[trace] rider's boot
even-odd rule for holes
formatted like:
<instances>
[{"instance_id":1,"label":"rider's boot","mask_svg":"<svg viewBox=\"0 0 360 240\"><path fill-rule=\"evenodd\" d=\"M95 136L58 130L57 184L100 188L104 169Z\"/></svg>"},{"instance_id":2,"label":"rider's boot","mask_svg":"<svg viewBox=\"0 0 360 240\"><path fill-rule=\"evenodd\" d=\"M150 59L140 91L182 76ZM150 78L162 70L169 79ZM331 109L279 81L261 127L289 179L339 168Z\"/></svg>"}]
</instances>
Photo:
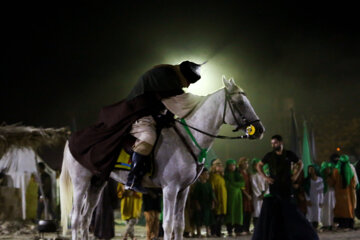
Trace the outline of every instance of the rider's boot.
<instances>
[{"instance_id":1,"label":"rider's boot","mask_svg":"<svg viewBox=\"0 0 360 240\"><path fill-rule=\"evenodd\" d=\"M134 152L132 156L131 170L130 170L125 188L127 190L132 190L137 192L146 193L148 192L145 188L141 186L141 182L142 178L145 174L144 165L145 167L145 161L147 160L147 156L142 155L138 153Z\"/></svg>"}]
</instances>

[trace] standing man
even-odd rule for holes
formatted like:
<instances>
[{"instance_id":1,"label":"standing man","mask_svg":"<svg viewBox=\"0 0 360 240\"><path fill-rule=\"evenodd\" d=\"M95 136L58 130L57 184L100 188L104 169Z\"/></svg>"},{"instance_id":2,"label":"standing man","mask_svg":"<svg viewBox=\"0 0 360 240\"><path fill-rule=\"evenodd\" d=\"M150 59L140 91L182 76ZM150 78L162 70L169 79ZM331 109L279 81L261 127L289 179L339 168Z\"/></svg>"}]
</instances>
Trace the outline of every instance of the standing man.
<instances>
[{"instance_id":1,"label":"standing man","mask_svg":"<svg viewBox=\"0 0 360 240\"><path fill-rule=\"evenodd\" d=\"M269 185L270 189L270 195L264 198L260 216L254 231L253 240L319 240L317 234L305 217L298 209L294 203L293 195L292 182L296 181L300 173L303 166L302 161L292 152L284 149L282 137L279 135L274 135L271 139L271 143L273 151L266 154L262 160L257 164L257 170ZM269 166L270 176L264 175L263 167L266 163ZM293 164L299 165L298 166L299 171L293 174L291 172Z\"/></svg>"},{"instance_id":2,"label":"standing man","mask_svg":"<svg viewBox=\"0 0 360 240\"><path fill-rule=\"evenodd\" d=\"M45 164L41 162L38 165L39 175L40 175L42 187L44 192L44 196L41 195L40 185L38 188L38 197L37 216L37 220L40 220L45 207L45 200L47 203L48 209L48 213L50 214L53 219L55 215L52 208L52 190L51 185L52 187L51 179L50 175L45 171Z\"/></svg>"},{"instance_id":3,"label":"standing man","mask_svg":"<svg viewBox=\"0 0 360 240\"><path fill-rule=\"evenodd\" d=\"M159 220L160 214L162 210L162 193L161 189L157 189L157 191L153 191L148 194L144 194L142 195L143 203L143 209L144 215L146 222L146 240L156 240L158 239L160 224Z\"/></svg>"},{"instance_id":4,"label":"standing man","mask_svg":"<svg viewBox=\"0 0 360 240\"><path fill-rule=\"evenodd\" d=\"M141 215L142 203L142 193L136 192L132 190L126 190L124 185L120 183L119 182L117 192L118 190L118 196L121 200L121 205L120 209L121 215L122 220L126 220L126 229L124 235L123 240L128 240L129 237L132 240L136 240L135 235L135 226L138 222L139 219Z\"/></svg>"}]
</instances>

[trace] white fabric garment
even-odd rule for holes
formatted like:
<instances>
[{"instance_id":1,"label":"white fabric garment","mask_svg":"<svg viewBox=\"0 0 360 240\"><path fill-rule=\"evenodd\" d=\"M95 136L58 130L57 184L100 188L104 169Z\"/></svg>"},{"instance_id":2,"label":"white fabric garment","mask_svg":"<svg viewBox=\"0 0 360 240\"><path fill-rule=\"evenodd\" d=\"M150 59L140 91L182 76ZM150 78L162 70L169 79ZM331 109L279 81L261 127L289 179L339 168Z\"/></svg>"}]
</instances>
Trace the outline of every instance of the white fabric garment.
<instances>
[{"instance_id":1,"label":"white fabric garment","mask_svg":"<svg viewBox=\"0 0 360 240\"><path fill-rule=\"evenodd\" d=\"M311 202L312 206L307 206L307 219L311 222L320 222L321 211L320 204L323 204L324 200L324 193L323 195L324 187L323 180L321 177L317 177L317 179L315 180L310 179L310 196L306 195L305 193L306 199L306 200Z\"/></svg>"},{"instance_id":2,"label":"white fabric garment","mask_svg":"<svg viewBox=\"0 0 360 240\"><path fill-rule=\"evenodd\" d=\"M153 117L151 116L146 116L137 120L132 126L130 133L131 134L136 138L149 144L153 146L155 144L156 138L156 123Z\"/></svg>"},{"instance_id":3,"label":"white fabric garment","mask_svg":"<svg viewBox=\"0 0 360 240\"><path fill-rule=\"evenodd\" d=\"M266 195L267 193L268 195L269 191L268 185L265 180L259 173L256 173L251 175L251 181L253 193L253 204L254 208L253 217L254 217L258 218L260 215L261 208L263 200L259 198L262 194L264 191Z\"/></svg>"},{"instance_id":4,"label":"white fabric garment","mask_svg":"<svg viewBox=\"0 0 360 240\"><path fill-rule=\"evenodd\" d=\"M350 165L354 174L355 184L356 187L359 182L355 167L353 166L355 165L351 164ZM354 204L355 202L355 206L353 207L357 208L356 204L357 202L357 194L354 194L355 199Z\"/></svg>"},{"instance_id":5,"label":"white fabric garment","mask_svg":"<svg viewBox=\"0 0 360 240\"><path fill-rule=\"evenodd\" d=\"M359 182L358 177L356 171L356 170L353 164L350 164L351 167L355 178L355 187Z\"/></svg>"},{"instance_id":6,"label":"white fabric garment","mask_svg":"<svg viewBox=\"0 0 360 240\"><path fill-rule=\"evenodd\" d=\"M331 226L333 225L334 211L336 201L335 196L335 191L333 187L328 187L328 191L324 194L324 201L322 210L321 215L321 221L323 226Z\"/></svg>"},{"instance_id":7,"label":"white fabric garment","mask_svg":"<svg viewBox=\"0 0 360 240\"><path fill-rule=\"evenodd\" d=\"M162 102L168 110L178 117L183 118L187 116L192 113L192 112L205 98L204 96L200 96L189 93L183 93L185 94L178 95L168 98L162 100ZM130 132L134 137L151 145L154 145L156 140L156 123L152 116L146 116L139 119L133 124Z\"/></svg>"},{"instance_id":8,"label":"white fabric garment","mask_svg":"<svg viewBox=\"0 0 360 240\"><path fill-rule=\"evenodd\" d=\"M192 113L192 111L207 97L195 95L190 93L185 93L183 94L174 96L169 98L163 99L162 98L162 102L168 110L170 110L172 113L180 118L184 118L190 114Z\"/></svg>"}]
</instances>

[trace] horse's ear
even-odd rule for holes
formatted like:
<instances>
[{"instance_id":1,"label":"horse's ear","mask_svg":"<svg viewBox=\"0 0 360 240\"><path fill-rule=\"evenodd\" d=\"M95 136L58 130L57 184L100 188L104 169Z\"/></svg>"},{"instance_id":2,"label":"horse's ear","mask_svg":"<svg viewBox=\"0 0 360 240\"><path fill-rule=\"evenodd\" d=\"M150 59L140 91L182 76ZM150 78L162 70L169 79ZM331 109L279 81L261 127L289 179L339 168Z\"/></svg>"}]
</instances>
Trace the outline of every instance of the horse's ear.
<instances>
[{"instance_id":1,"label":"horse's ear","mask_svg":"<svg viewBox=\"0 0 360 240\"><path fill-rule=\"evenodd\" d=\"M230 88L231 87L230 83L223 74L222 79L223 83L226 88Z\"/></svg>"},{"instance_id":2,"label":"horse's ear","mask_svg":"<svg viewBox=\"0 0 360 240\"><path fill-rule=\"evenodd\" d=\"M236 86L234 79L232 78L230 78L229 81L230 84L234 86L235 84Z\"/></svg>"}]
</instances>

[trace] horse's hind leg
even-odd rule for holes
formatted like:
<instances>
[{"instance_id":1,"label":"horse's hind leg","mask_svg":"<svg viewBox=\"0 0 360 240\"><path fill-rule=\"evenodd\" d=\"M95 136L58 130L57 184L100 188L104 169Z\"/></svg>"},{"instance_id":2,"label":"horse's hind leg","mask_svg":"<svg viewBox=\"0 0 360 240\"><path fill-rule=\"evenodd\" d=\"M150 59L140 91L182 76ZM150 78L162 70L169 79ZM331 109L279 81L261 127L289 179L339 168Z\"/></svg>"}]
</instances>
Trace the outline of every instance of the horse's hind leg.
<instances>
[{"instance_id":1,"label":"horse's hind leg","mask_svg":"<svg viewBox=\"0 0 360 240\"><path fill-rule=\"evenodd\" d=\"M90 186L92 174L91 172L82 166L73 158L71 162L71 168L69 168L69 172L73 185L73 205L71 217L72 240L80 239L79 233L82 229L81 228L83 225L83 219L81 213L84 206L84 197Z\"/></svg>"},{"instance_id":2,"label":"horse's hind leg","mask_svg":"<svg viewBox=\"0 0 360 240\"><path fill-rule=\"evenodd\" d=\"M168 186L163 189L163 214L164 212L163 220L164 240L171 240L173 229L174 223L175 203L176 203L177 189L173 186Z\"/></svg>"},{"instance_id":3,"label":"horse's hind leg","mask_svg":"<svg viewBox=\"0 0 360 240\"><path fill-rule=\"evenodd\" d=\"M106 186L106 182L105 181L100 183L99 182L95 185L91 184L90 185L88 189L84 198L84 203L81 215L83 220L82 223L82 227L81 225L83 239L88 239L89 235L89 228L94 209L98 203L99 200L105 186Z\"/></svg>"},{"instance_id":4,"label":"horse's hind leg","mask_svg":"<svg viewBox=\"0 0 360 240\"><path fill-rule=\"evenodd\" d=\"M185 225L184 218L184 213L186 202L187 196L189 191L189 187L187 187L187 188L182 191L181 191L178 193L175 207L175 219L174 226L175 240L182 240L183 238L183 233Z\"/></svg>"},{"instance_id":5,"label":"horse's hind leg","mask_svg":"<svg viewBox=\"0 0 360 240\"><path fill-rule=\"evenodd\" d=\"M89 188L90 182L85 179L83 182L79 181L74 182L73 204L72 214L71 218L72 238L73 240L77 240L78 238L78 233L82 224L82 220L81 211L83 204L84 196L86 192L87 189Z\"/></svg>"}]
</instances>

